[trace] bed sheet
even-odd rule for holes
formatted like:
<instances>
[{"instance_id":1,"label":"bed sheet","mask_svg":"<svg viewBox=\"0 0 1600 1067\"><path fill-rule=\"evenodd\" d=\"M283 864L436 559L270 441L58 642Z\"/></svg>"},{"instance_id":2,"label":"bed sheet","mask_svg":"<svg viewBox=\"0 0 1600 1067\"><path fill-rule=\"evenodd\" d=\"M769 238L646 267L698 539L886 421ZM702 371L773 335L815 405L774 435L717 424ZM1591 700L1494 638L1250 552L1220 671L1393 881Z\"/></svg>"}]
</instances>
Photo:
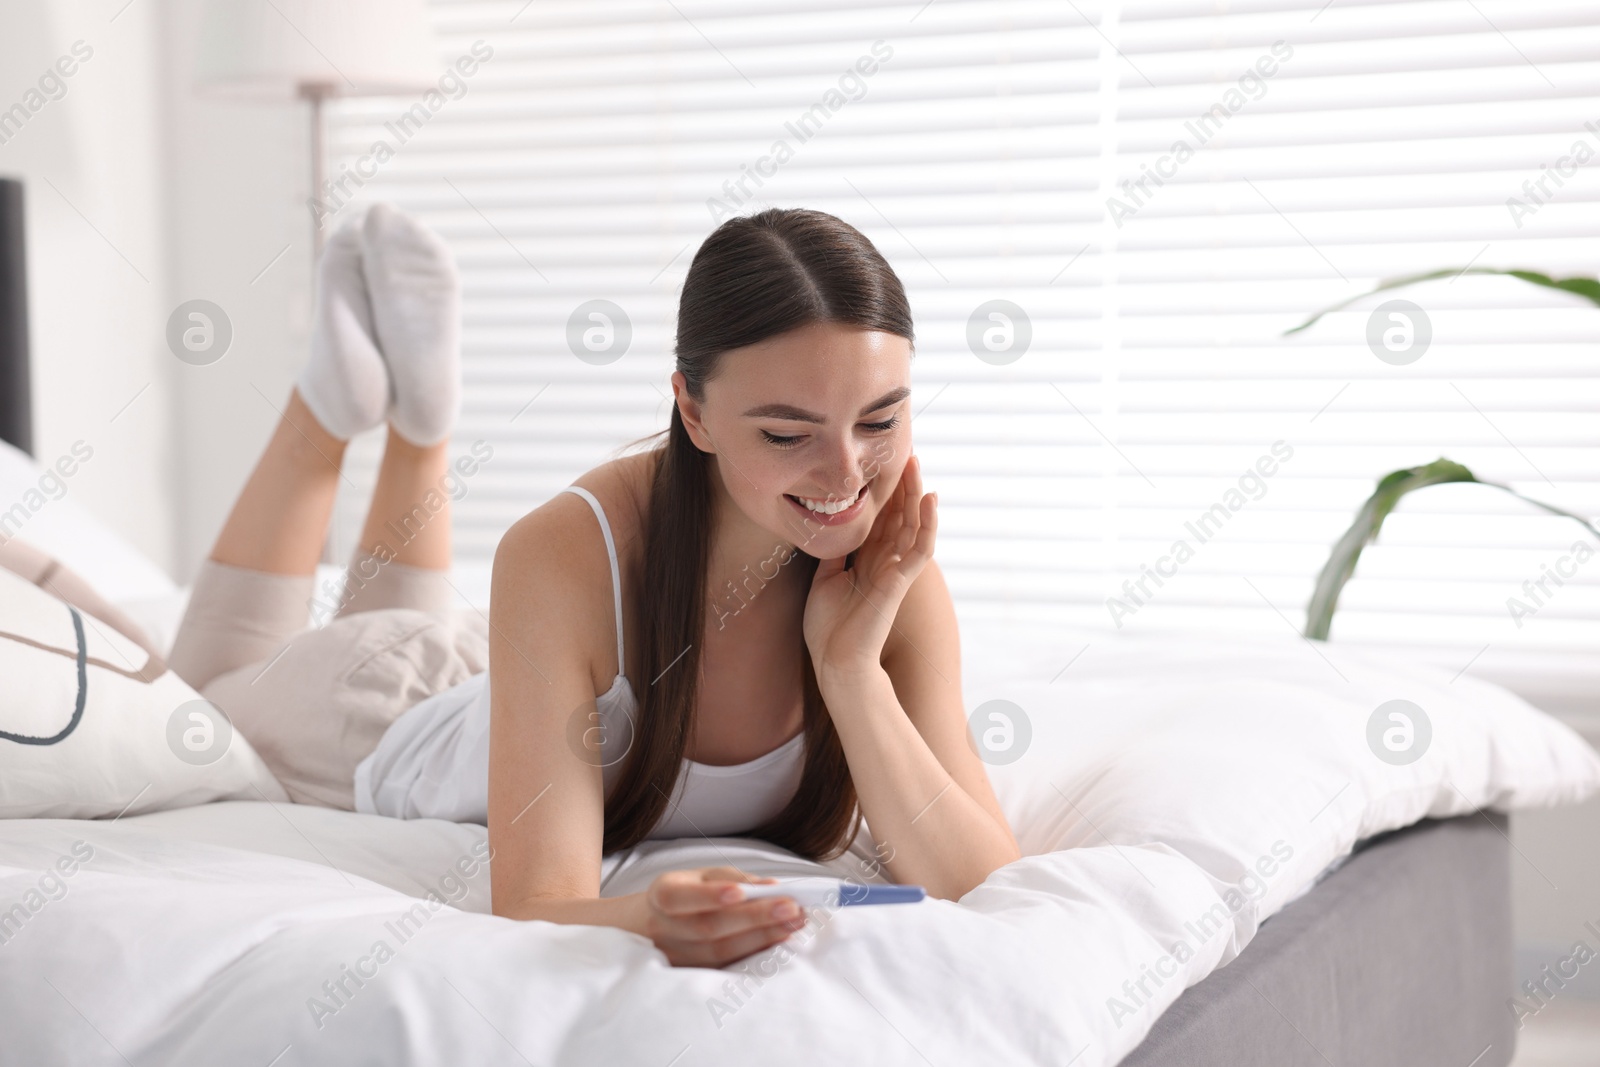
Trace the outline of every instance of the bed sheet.
<instances>
[{"instance_id":1,"label":"bed sheet","mask_svg":"<svg viewBox=\"0 0 1600 1067\"><path fill-rule=\"evenodd\" d=\"M0 1044L0 1063L521 1063L789 1063L1062 1062L1061 1049L1083 1050L1090 1027L1051 1006L1101 1004L1120 982L1124 967L1218 903L1212 883L1182 856L1152 845L1134 868L1116 847L1083 848L1014 863L964 899L888 908L808 909L811 921L789 941L724 969L671 968L646 939L615 929L511 921L448 905L485 894L457 894L453 880L475 854L471 834L412 826L371 847L367 872L431 888L440 900L415 899L359 874L347 851L342 872L326 862L206 843L166 828L68 820L33 820L4 827L0 883L9 896L22 870L36 883L61 856L86 856L52 899L0 947L0 1000L25 1008L26 1023ZM731 838L649 844L607 887L608 895L640 888L661 870L725 863L785 877L823 870L762 844ZM1184 970L1196 979L1220 957L1226 937L1214 935ZM348 845L367 817L326 813ZM386 850L402 840L426 845L402 864ZM260 828L274 812L241 812ZM300 848L280 834L276 849Z\"/></svg>"}]
</instances>

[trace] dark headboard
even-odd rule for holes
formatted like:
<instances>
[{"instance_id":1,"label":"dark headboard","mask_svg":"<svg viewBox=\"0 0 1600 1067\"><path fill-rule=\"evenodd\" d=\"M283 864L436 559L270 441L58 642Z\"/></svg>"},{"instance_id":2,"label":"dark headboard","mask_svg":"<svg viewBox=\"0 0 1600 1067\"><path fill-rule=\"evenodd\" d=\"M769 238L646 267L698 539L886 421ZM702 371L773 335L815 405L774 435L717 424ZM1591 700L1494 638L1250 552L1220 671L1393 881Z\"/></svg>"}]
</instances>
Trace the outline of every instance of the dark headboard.
<instances>
[{"instance_id":1,"label":"dark headboard","mask_svg":"<svg viewBox=\"0 0 1600 1067\"><path fill-rule=\"evenodd\" d=\"M0 438L32 455L31 392L23 188L20 181L0 178Z\"/></svg>"}]
</instances>

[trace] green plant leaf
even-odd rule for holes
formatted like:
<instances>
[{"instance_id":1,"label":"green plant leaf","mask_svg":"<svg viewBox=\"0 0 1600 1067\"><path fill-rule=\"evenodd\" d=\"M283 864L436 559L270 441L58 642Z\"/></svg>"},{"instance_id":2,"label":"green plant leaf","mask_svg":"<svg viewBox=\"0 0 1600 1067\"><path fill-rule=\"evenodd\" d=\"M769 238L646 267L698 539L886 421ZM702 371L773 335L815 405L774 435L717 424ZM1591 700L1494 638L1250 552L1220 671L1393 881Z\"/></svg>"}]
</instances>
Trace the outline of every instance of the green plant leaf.
<instances>
[{"instance_id":1,"label":"green plant leaf","mask_svg":"<svg viewBox=\"0 0 1600 1067\"><path fill-rule=\"evenodd\" d=\"M1326 315L1349 306L1371 295L1428 281L1466 274L1510 276L1538 286L1567 292L1582 297L1600 308L1600 280L1591 277L1579 276L1559 279L1531 270L1468 267L1444 269L1385 280L1372 289L1318 311L1301 324L1285 331L1282 336L1288 336L1306 330Z\"/></svg>"},{"instance_id":2,"label":"green plant leaf","mask_svg":"<svg viewBox=\"0 0 1600 1067\"><path fill-rule=\"evenodd\" d=\"M1307 611L1304 637L1327 641L1340 593L1353 574L1363 549L1376 539L1384 521L1404 495L1427 486L1453 482L1470 482L1502 490L1551 514L1576 520L1600 540L1600 530L1584 517L1525 496L1502 484L1481 481L1465 466L1442 457L1427 465L1394 471L1379 480L1374 492L1361 506L1354 521L1335 545L1317 580Z\"/></svg>"}]
</instances>

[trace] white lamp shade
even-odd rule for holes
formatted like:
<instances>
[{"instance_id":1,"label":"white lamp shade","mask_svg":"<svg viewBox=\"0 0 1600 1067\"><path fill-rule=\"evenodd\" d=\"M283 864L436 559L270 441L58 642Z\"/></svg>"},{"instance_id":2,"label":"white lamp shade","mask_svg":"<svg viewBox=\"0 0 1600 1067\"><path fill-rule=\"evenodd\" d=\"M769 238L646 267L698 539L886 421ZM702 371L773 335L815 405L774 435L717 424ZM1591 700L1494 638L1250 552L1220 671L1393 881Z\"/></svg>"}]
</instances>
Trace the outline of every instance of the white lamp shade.
<instances>
[{"instance_id":1,"label":"white lamp shade","mask_svg":"<svg viewBox=\"0 0 1600 1067\"><path fill-rule=\"evenodd\" d=\"M202 19L197 50L196 89L206 95L259 100L293 98L309 87L318 87L326 95L382 95L421 91L434 86L442 71L424 0L208 0Z\"/></svg>"}]
</instances>

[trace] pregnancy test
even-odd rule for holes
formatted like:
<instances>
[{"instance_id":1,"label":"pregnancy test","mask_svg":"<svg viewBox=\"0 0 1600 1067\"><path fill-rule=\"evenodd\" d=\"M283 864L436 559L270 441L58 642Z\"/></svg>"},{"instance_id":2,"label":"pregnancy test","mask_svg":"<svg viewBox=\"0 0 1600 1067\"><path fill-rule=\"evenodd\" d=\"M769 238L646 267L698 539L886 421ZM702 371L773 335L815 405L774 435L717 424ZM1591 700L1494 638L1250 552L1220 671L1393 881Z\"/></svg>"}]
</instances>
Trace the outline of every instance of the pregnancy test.
<instances>
[{"instance_id":1,"label":"pregnancy test","mask_svg":"<svg viewBox=\"0 0 1600 1067\"><path fill-rule=\"evenodd\" d=\"M925 888L919 885L869 885L841 882L831 885L787 885L781 882L773 884L740 884L745 899L757 899L774 897L789 897L799 905L823 907L859 905L910 903L925 899Z\"/></svg>"}]
</instances>

